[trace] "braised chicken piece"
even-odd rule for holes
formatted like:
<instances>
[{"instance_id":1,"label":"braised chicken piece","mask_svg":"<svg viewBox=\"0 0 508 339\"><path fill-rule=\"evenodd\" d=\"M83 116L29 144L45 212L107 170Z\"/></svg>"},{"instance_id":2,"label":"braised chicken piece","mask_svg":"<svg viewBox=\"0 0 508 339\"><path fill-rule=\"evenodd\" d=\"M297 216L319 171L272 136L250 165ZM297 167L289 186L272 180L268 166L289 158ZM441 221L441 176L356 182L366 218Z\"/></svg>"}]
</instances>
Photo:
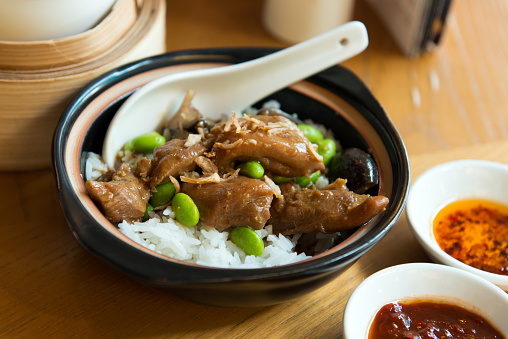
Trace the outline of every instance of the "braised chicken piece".
<instances>
[{"instance_id":1,"label":"braised chicken piece","mask_svg":"<svg viewBox=\"0 0 508 339\"><path fill-rule=\"evenodd\" d=\"M316 171L324 171L325 168L321 157L316 151L315 147L295 124L285 117L279 116L258 116L252 117L246 116L239 118L234 117L220 125L215 145L212 150L215 154L215 162L221 172L227 172L234 168L235 163L253 160L259 161L266 171L280 176L289 177L309 176ZM211 133L216 133L217 128L213 128Z\"/></svg>"},{"instance_id":2,"label":"braised chicken piece","mask_svg":"<svg viewBox=\"0 0 508 339\"><path fill-rule=\"evenodd\" d=\"M111 176L110 181L86 181L86 187L92 199L102 211L108 220L114 223L120 222L124 220L135 220L140 219L144 215L150 195L148 185L136 176L134 174L131 168L127 163L123 163L117 171Z\"/></svg>"},{"instance_id":3,"label":"braised chicken piece","mask_svg":"<svg viewBox=\"0 0 508 339\"><path fill-rule=\"evenodd\" d=\"M200 212L200 221L211 227L218 228L228 228L238 226L247 226L257 230L262 229L270 216L270 207L275 193L273 188L264 181L250 178L243 176L238 176L222 180L218 182L202 184L196 184L185 182L181 183L181 191L189 195L195 202Z\"/></svg>"},{"instance_id":4,"label":"braised chicken piece","mask_svg":"<svg viewBox=\"0 0 508 339\"><path fill-rule=\"evenodd\" d=\"M182 173L195 170L197 168L196 159L208 151L214 139L208 139L204 141L198 140L193 142L188 139L173 139L164 144L155 148L151 176L150 186L152 189L159 184L164 183L170 180L170 177L176 177Z\"/></svg>"},{"instance_id":5,"label":"braised chicken piece","mask_svg":"<svg viewBox=\"0 0 508 339\"><path fill-rule=\"evenodd\" d=\"M148 158L144 157L137 161L134 172L134 174L144 181L146 182L150 180L149 175L152 168L152 163Z\"/></svg>"},{"instance_id":6,"label":"braised chicken piece","mask_svg":"<svg viewBox=\"0 0 508 339\"><path fill-rule=\"evenodd\" d=\"M337 232L353 228L362 225L384 210L388 203L388 198L381 196L358 195L348 190L346 186L346 180L338 179L321 190L309 189L303 189L293 183L287 183L280 185L283 199L274 201L270 213L268 224L272 224L274 234L281 233L285 235L314 232L329 233Z\"/></svg>"}]
</instances>

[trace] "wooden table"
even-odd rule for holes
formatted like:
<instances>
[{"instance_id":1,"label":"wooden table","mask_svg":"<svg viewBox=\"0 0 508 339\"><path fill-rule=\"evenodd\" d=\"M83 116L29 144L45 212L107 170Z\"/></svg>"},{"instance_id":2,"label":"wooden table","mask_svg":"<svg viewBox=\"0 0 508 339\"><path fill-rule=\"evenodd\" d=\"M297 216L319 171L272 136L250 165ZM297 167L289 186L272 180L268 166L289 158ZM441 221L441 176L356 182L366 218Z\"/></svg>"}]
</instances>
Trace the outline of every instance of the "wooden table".
<instances>
[{"instance_id":1,"label":"wooden table","mask_svg":"<svg viewBox=\"0 0 508 339\"><path fill-rule=\"evenodd\" d=\"M354 288L367 276L383 268L400 263L429 260L411 234L404 215L385 238L345 273L326 286L299 299L271 307L225 309L197 304L179 299L164 291L137 283L88 253L78 244L69 230L59 206L51 169L0 173L1 200L0 275L0 338L130 338L214 338L254 337L259 338L337 338L342 336L342 318L345 305ZM427 169L439 163L455 159L470 158L486 159L508 163L508 37L508 3L499 1L458 0L454 2L442 45L431 53L418 58L408 59L401 54L379 19L362 0L358 0L354 18L364 22L369 30L370 45L364 53L343 64L361 77L386 109L404 139L410 156L413 179ZM285 47L284 43L275 40L264 30L260 20L262 5L260 0L187 0L168 2L167 27L168 51L193 48L243 46Z\"/></svg>"}]
</instances>

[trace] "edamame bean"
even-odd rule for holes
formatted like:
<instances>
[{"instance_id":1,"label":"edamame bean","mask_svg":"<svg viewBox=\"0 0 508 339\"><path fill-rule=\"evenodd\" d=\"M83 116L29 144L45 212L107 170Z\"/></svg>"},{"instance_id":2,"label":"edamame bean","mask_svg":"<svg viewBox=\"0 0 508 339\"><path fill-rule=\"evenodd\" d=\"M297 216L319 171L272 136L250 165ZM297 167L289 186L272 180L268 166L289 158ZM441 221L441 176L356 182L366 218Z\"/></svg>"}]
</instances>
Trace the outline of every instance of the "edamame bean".
<instances>
[{"instance_id":1,"label":"edamame bean","mask_svg":"<svg viewBox=\"0 0 508 339\"><path fill-rule=\"evenodd\" d=\"M240 169L239 173L245 176L252 178L257 179L261 178L264 174L264 170L263 166L259 163L255 161L250 161L242 163L236 167Z\"/></svg>"},{"instance_id":2,"label":"edamame bean","mask_svg":"<svg viewBox=\"0 0 508 339\"><path fill-rule=\"evenodd\" d=\"M312 173L309 178L308 178L304 176L300 177L296 177L295 180L298 185L302 187L306 187L313 183L320 177L321 173L320 171L315 171L317 172Z\"/></svg>"},{"instance_id":3,"label":"edamame bean","mask_svg":"<svg viewBox=\"0 0 508 339\"><path fill-rule=\"evenodd\" d=\"M325 166L329 166L328 165L335 154L336 152L336 145L334 140L330 139L324 139L317 142L318 147L317 152L317 153L323 157L323 162Z\"/></svg>"},{"instance_id":4,"label":"edamame bean","mask_svg":"<svg viewBox=\"0 0 508 339\"><path fill-rule=\"evenodd\" d=\"M146 154L152 153L155 147L162 145L166 142L165 138L157 132L153 131L136 137L127 142L123 149L127 150Z\"/></svg>"},{"instance_id":5,"label":"edamame bean","mask_svg":"<svg viewBox=\"0 0 508 339\"><path fill-rule=\"evenodd\" d=\"M183 225L188 227L195 226L199 221L199 211L196 205L190 196L184 193L177 193L173 199L172 204L173 209L176 218L179 223Z\"/></svg>"},{"instance_id":6,"label":"edamame bean","mask_svg":"<svg viewBox=\"0 0 508 339\"><path fill-rule=\"evenodd\" d=\"M151 193L151 197L149 202L152 206L156 207L165 205L169 203L175 194L176 190L174 185L171 181L165 182L167 183L160 184L155 187L156 191Z\"/></svg>"},{"instance_id":7,"label":"edamame bean","mask_svg":"<svg viewBox=\"0 0 508 339\"><path fill-rule=\"evenodd\" d=\"M277 175L273 175L272 179L276 184L280 184L288 182L294 179L290 177L286 177Z\"/></svg>"},{"instance_id":8,"label":"edamame bean","mask_svg":"<svg viewBox=\"0 0 508 339\"><path fill-rule=\"evenodd\" d=\"M143 217L142 218L143 221L145 221L149 219L150 218L149 213L149 211L154 211L154 207L150 204L147 204L147 208L146 209Z\"/></svg>"},{"instance_id":9,"label":"edamame bean","mask_svg":"<svg viewBox=\"0 0 508 339\"><path fill-rule=\"evenodd\" d=\"M298 124L297 126L307 137L311 143L317 143L317 141L322 140L324 138L321 132L315 127L310 125L304 124Z\"/></svg>"},{"instance_id":10,"label":"edamame bean","mask_svg":"<svg viewBox=\"0 0 508 339\"><path fill-rule=\"evenodd\" d=\"M264 248L264 243L262 239L255 231L250 228L246 227L237 227L232 229L230 233L231 241L243 250L248 255L260 256L263 252Z\"/></svg>"}]
</instances>

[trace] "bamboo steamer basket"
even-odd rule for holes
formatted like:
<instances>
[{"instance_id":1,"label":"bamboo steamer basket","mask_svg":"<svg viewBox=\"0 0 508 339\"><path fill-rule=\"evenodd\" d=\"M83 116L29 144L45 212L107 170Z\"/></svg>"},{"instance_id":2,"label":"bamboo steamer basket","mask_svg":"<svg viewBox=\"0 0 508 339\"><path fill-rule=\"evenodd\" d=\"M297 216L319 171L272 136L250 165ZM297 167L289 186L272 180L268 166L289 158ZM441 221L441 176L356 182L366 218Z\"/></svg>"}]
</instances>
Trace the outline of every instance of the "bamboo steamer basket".
<instances>
[{"instance_id":1,"label":"bamboo steamer basket","mask_svg":"<svg viewBox=\"0 0 508 339\"><path fill-rule=\"evenodd\" d=\"M19 42L0 41L0 170L26 170L46 168L51 165L51 144L54 130L61 113L68 102L77 92L93 79L112 69L132 61L166 52L165 26L166 12L165 0L117 0L110 12L96 27L77 35L66 38L45 41Z\"/></svg>"}]
</instances>

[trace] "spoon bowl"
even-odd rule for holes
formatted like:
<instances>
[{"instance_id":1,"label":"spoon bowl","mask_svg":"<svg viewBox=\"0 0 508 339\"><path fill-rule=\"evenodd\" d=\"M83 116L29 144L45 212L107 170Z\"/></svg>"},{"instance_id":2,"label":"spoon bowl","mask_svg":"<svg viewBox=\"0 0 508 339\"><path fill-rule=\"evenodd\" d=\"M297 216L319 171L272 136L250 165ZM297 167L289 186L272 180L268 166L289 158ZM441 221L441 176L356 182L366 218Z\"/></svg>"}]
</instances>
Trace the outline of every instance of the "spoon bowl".
<instances>
[{"instance_id":1,"label":"spoon bowl","mask_svg":"<svg viewBox=\"0 0 508 339\"><path fill-rule=\"evenodd\" d=\"M114 167L116 154L127 141L139 135L152 131L161 129L164 123L170 119L182 102L187 90L192 89L197 93L193 100L193 105L205 116L212 119L219 119L222 115L240 111L264 97L307 77L339 63L362 52L368 46L368 35L365 27L361 22L353 21L308 40L275 53L250 61L229 66L195 70L172 74L152 81L134 93L120 108L111 122L105 137L102 155L104 160L110 167Z\"/></svg>"}]
</instances>

